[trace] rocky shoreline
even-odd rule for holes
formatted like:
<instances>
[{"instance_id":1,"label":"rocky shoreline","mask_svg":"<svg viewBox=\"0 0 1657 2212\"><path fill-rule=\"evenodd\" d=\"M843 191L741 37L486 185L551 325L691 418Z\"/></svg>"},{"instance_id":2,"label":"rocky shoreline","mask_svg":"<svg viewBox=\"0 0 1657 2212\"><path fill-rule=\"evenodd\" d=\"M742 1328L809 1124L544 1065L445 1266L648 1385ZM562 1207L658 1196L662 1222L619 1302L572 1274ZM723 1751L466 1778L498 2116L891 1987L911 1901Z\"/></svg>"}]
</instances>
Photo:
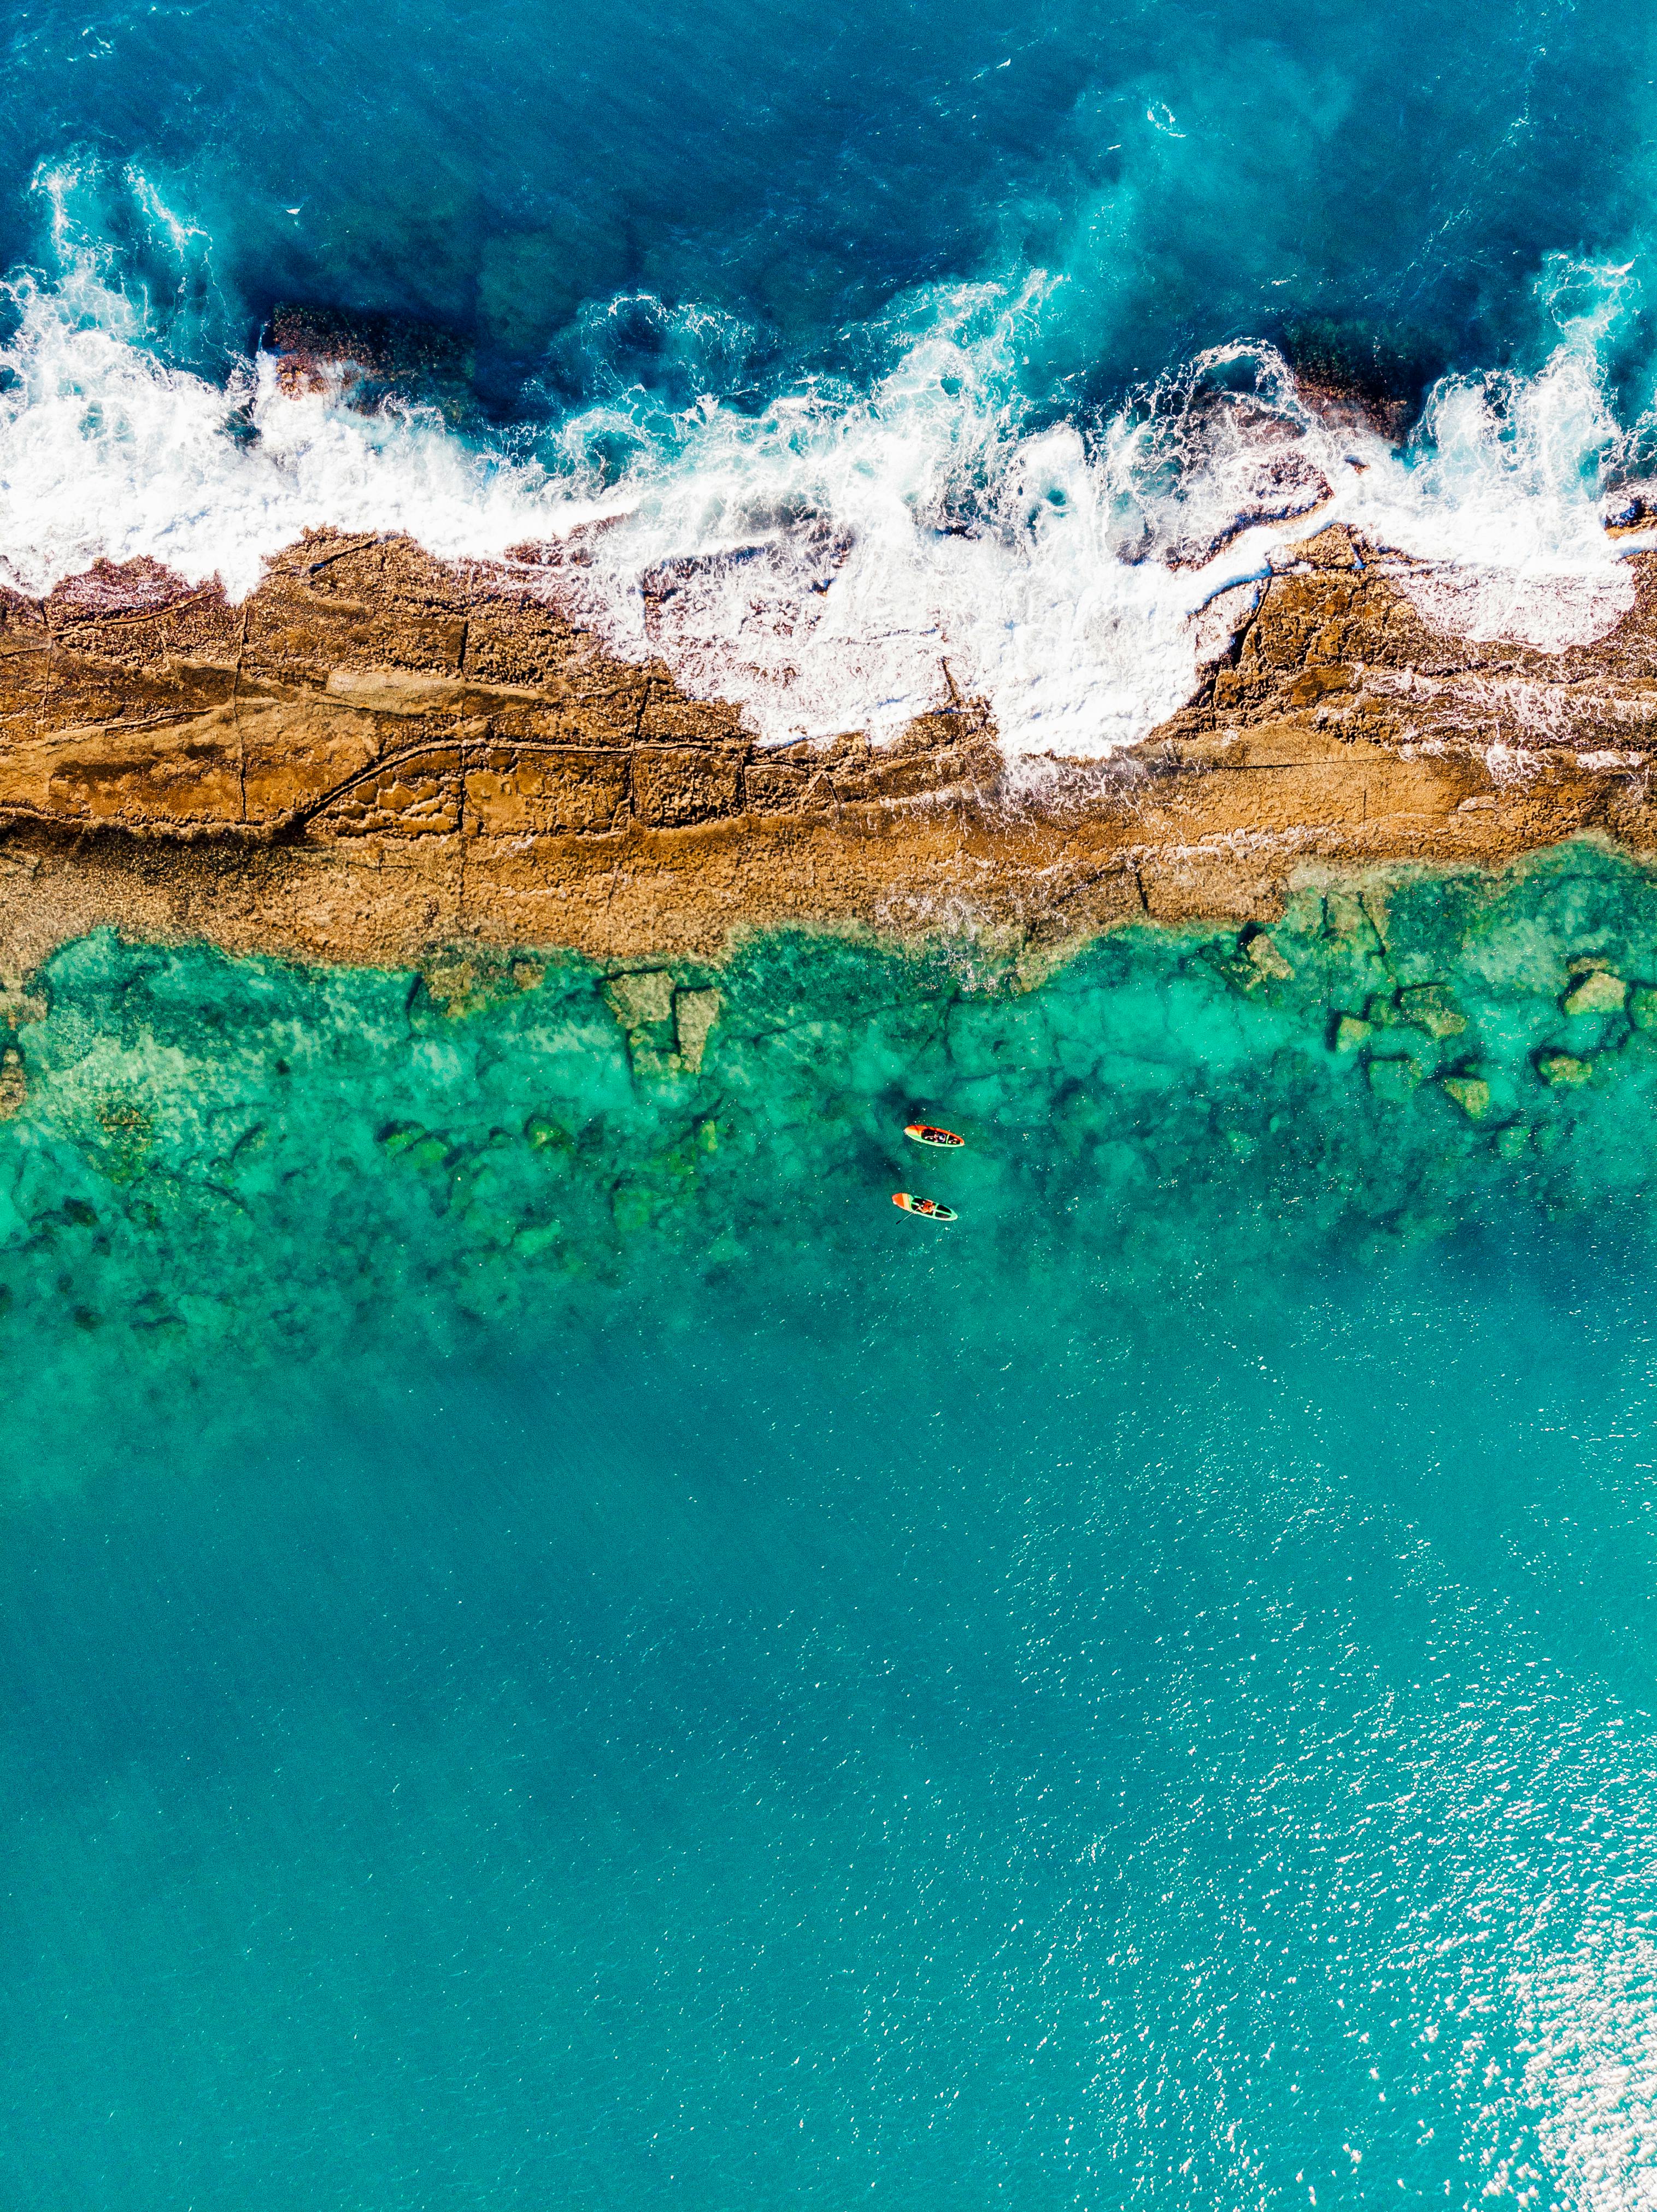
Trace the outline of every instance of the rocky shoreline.
<instances>
[{"instance_id":1,"label":"rocky shoreline","mask_svg":"<svg viewBox=\"0 0 1657 2212\"><path fill-rule=\"evenodd\" d=\"M1410 866L1495 867L1573 836L1599 835L1640 859L1657 851L1657 556L1631 556L1636 605L1605 637L1557 653L1450 636L1423 619L1402 572L1336 527L1288 550L1186 707L1139 745L1106 763L1005 763L983 702L959 696L882 747L859 735L762 749L730 707L690 699L663 665L620 663L559 613L535 564L442 565L407 541L314 536L287 552L241 606L143 564L91 571L40 601L0 593L0 973L12 988L58 945L92 928L335 963L417 964L455 945L567 947L598 960L717 957L743 932L792 926L914 936L972 928L1052 946L1142 918L1168 924L1274 919L1295 887L1325 874Z\"/></svg>"}]
</instances>

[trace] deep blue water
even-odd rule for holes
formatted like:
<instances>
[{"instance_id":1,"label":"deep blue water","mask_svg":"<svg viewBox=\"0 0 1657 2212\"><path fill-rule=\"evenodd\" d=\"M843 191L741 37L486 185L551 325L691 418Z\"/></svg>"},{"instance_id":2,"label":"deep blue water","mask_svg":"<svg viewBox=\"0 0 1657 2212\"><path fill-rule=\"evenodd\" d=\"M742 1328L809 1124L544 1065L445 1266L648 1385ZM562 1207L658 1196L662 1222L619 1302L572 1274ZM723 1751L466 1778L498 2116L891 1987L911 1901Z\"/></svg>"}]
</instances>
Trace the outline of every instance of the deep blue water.
<instances>
[{"instance_id":1,"label":"deep blue water","mask_svg":"<svg viewBox=\"0 0 1657 2212\"><path fill-rule=\"evenodd\" d=\"M1657 1075L1657 892L1628 866L1578 848L1513 880L1305 895L1269 938L1121 936L1038 981L980 944L908 955L807 939L764 941L674 989L722 994L700 1068L683 1064L686 1004L662 1016L573 960L357 975L87 939L48 963L18 1038L29 1095L0 1133L0 1339L9 1387L0 1541L0 2166L9 2208L747 2206L1482 2203L1641 2206L1657 2157L1654 1819L1654 1113ZM917 1109L968 1136L953 1158L923 1155L900 1133ZM947 1197L961 1218L941 1229L892 1208L894 1187Z\"/></svg>"},{"instance_id":2,"label":"deep blue water","mask_svg":"<svg viewBox=\"0 0 1657 2212\"><path fill-rule=\"evenodd\" d=\"M1651 27L1637 8L1525 0L1484 10L1476 33L1444 0L1410 0L1384 11L1330 0L1268 18L1239 1L875 6L821 11L764 0L590 10L541 0L457 7L406 0L365 16L311 0L279 9L28 0L10 12L0 82L0 258L39 258L45 213L30 179L72 173L71 206L138 269L152 255L159 309L169 314L181 276L211 337L246 346L274 299L294 297L429 317L476 336L497 404L548 359L555 391L588 389L604 363L649 381L672 381L659 325L628 318L608 340L557 345L581 306L635 293L735 319L752 335L711 388L752 386L776 351L867 366L856 334L912 286L1052 269L1069 281L1033 344L1027 373L1043 400L1114 392L1202 348L1329 317L1409 378L1497 365L1534 347L1543 331L1530 292L1547 255L1627 258L1649 237ZM180 267L155 201L192 231Z\"/></svg>"}]
</instances>

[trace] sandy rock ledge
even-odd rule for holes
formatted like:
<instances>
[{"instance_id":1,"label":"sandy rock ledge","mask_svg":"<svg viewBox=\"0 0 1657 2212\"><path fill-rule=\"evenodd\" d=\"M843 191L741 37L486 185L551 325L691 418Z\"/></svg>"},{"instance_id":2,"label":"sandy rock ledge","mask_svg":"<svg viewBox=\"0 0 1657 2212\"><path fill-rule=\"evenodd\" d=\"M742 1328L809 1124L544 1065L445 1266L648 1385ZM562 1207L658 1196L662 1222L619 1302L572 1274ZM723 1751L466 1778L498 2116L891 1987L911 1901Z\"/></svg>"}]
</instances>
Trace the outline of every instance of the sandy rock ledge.
<instances>
[{"instance_id":1,"label":"sandy rock ledge","mask_svg":"<svg viewBox=\"0 0 1657 2212\"><path fill-rule=\"evenodd\" d=\"M1596 832L1642 858L1657 850L1657 560L1635 557L1636 605L1608 637L1558 654L1460 641L1429 628L1387 564L1335 527L1296 550L1187 707L1130 753L1104 765L1051 761L1008 776L983 703L961 698L878 748L859 734L776 749L757 746L731 707L688 699L663 665L618 663L557 613L533 568L441 565L408 542L314 537L290 550L241 607L144 564L94 570L41 601L0 595L0 977L21 978L57 945L92 927L341 963L415 963L455 944L569 946L600 959L716 954L738 932L795 924L916 935L968 927L1058 944L1126 921L1270 921L1294 886L1324 873L1409 864L1494 866L1570 836Z\"/></svg>"}]
</instances>

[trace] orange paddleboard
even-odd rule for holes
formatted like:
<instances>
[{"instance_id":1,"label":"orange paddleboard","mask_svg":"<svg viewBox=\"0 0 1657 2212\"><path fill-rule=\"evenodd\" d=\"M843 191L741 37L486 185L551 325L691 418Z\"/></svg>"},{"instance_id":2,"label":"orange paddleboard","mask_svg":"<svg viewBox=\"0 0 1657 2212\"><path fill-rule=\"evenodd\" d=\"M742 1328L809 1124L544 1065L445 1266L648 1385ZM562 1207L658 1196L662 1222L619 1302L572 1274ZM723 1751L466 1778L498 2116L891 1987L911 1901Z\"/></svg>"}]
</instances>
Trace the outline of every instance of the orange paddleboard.
<instances>
[{"instance_id":1,"label":"orange paddleboard","mask_svg":"<svg viewBox=\"0 0 1657 2212\"><path fill-rule=\"evenodd\" d=\"M918 1197L906 1192L893 1193L892 1203L905 1211L938 1222L953 1222L959 1218L954 1211L932 1200Z\"/></svg>"},{"instance_id":2,"label":"orange paddleboard","mask_svg":"<svg viewBox=\"0 0 1657 2212\"><path fill-rule=\"evenodd\" d=\"M958 1148L964 1146L965 1139L957 1133L939 1127L917 1122L905 1125L905 1136L920 1144L943 1148Z\"/></svg>"}]
</instances>

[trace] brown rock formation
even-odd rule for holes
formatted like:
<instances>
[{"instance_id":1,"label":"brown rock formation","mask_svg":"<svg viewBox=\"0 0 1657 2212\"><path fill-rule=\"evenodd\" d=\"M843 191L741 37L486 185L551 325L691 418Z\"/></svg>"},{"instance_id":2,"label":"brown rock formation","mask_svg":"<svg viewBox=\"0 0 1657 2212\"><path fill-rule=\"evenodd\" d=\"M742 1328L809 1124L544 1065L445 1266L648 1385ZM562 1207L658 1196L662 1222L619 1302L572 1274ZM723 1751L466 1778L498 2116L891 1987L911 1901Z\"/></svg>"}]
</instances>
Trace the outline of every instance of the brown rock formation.
<instances>
[{"instance_id":1,"label":"brown rock formation","mask_svg":"<svg viewBox=\"0 0 1657 2212\"><path fill-rule=\"evenodd\" d=\"M400 962L460 940L570 945L601 957L715 951L737 929L794 922L912 932L968 922L1047 938L1080 934L1130 917L1270 916L1297 873L1402 861L1496 864L1573 833L1596 830L1643 854L1657 844L1648 777L1657 756L1657 562L1638 564L1636 606L1609 638L1558 655L1465 642L1429 628L1399 580L1335 528L1285 564L1188 707L1125 757L1008 775L982 704L961 699L881 748L858 736L765 750L745 735L734 709L688 699L663 666L619 664L547 605L533 570L443 567L406 542L314 538L288 553L242 607L143 565L91 571L40 602L0 597L0 973L23 973L56 942L99 923L312 958Z\"/></svg>"}]
</instances>

